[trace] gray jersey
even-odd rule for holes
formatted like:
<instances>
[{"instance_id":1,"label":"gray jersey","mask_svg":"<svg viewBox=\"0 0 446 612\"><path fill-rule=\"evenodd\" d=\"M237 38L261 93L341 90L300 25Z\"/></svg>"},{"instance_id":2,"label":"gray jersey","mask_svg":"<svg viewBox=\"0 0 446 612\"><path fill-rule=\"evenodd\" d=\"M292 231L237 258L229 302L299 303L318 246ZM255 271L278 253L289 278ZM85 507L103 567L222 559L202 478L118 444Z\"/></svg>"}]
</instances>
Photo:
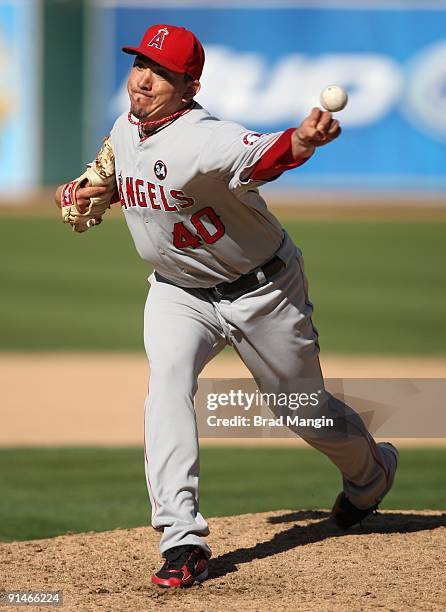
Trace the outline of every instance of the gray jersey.
<instances>
[{"instance_id":1,"label":"gray jersey","mask_svg":"<svg viewBox=\"0 0 446 612\"><path fill-rule=\"evenodd\" d=\"M282 133L262 134L251 132L237 123L219 120L195 103L191 110L148 138L140 139L138 126L130 124L126 113L119 117L111 132L112 147L115 154L116 174L124 214L139 255L165 277L184 287L209 287L224 281L230 282L268 260L279 247L283 238L283 230L279 222L268 210L257 189L264 181L243 180L250 170L267 150L275 143Z\"/></svg>"}]
</instances>

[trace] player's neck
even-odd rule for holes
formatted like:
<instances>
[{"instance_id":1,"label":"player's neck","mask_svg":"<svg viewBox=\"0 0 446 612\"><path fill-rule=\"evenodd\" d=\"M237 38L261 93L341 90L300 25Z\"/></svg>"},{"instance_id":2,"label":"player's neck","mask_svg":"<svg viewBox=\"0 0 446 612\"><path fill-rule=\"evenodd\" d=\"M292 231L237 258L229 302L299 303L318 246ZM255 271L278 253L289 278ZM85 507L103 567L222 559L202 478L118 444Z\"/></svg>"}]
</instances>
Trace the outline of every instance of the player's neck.
<instances>
[{"instance_id":1,"label":"player's neck","mask_svg":"<svg viewBox=\"0 0 446 612\"><path fill-rule=\"evenodd\" d=\"M130 112L128 115L128 120L133 124L138 126L139 130L140 136L146 138L176 120L190 109L195 102L192 100L183 105L175 111L162 117L156 119L134 120Z\"/></svg>"}]
</instances>

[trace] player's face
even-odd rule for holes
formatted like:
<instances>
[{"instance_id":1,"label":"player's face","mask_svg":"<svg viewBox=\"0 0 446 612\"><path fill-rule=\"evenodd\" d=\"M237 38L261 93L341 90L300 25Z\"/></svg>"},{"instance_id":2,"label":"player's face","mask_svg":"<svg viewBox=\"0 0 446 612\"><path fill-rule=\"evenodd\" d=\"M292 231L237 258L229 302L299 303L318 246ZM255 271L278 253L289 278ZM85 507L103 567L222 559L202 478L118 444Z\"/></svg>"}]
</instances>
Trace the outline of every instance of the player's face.
<instances>
[{"instance_id":1,"label":"player's face","mask_svg":"<svg viewBox=\"0 0 446 612\"><path fill-rule=\"evenodd\" d=\"M196 93L198 82L187 80L183 74L173 72L164 68L151 60L142 56L137 56L129 76L127 87L130 99L131 113L140 120L157 120L175 112L184 106Z\"/></svg>"}]
</instances>

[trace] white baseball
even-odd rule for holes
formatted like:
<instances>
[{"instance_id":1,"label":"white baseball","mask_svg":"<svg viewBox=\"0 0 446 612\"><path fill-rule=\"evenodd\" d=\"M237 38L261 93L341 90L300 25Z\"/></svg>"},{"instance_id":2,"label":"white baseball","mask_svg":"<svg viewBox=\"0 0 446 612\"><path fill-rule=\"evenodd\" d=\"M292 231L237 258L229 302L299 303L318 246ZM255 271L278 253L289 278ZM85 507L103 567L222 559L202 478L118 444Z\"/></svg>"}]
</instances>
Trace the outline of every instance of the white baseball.
<instances>
[{"instance_id":1,"label":"white baseball","mask_svg":"<svg viewBox=\"0 0 446 612\"><path fill-rule=\"evenodd\" d=\"M348 96L345 90L341 87L337 85L329 85L323 89L320 95L320 102L323 107L327 110L332 112L336 112L344 109L347 104L348 100Z\"/></svg>"}]
</instances>

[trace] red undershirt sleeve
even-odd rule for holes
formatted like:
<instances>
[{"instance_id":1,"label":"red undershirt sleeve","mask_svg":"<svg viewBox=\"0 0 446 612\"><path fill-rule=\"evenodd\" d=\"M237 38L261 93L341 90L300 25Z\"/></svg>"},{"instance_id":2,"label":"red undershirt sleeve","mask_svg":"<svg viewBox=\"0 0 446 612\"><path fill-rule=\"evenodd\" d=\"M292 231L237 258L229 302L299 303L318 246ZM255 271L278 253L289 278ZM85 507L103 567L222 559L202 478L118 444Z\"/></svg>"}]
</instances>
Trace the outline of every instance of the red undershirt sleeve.
<instances>
[{"instance_id":1,"label":"red undershirt sleeve","mask_svg":"<svg viewBox=\"0 0 446 612\"><path fill-rule=\"evenodd\" d=\"M259 180L266 181L275 179L286 170L298 167L304 163L310 157L296 160L293 158L291 138L295 128L290 128L285 131L282 134L270 148L266 151L255 165L251 169L248 176L244 176L244 180Z\"/></svg>"}]
</instances>

